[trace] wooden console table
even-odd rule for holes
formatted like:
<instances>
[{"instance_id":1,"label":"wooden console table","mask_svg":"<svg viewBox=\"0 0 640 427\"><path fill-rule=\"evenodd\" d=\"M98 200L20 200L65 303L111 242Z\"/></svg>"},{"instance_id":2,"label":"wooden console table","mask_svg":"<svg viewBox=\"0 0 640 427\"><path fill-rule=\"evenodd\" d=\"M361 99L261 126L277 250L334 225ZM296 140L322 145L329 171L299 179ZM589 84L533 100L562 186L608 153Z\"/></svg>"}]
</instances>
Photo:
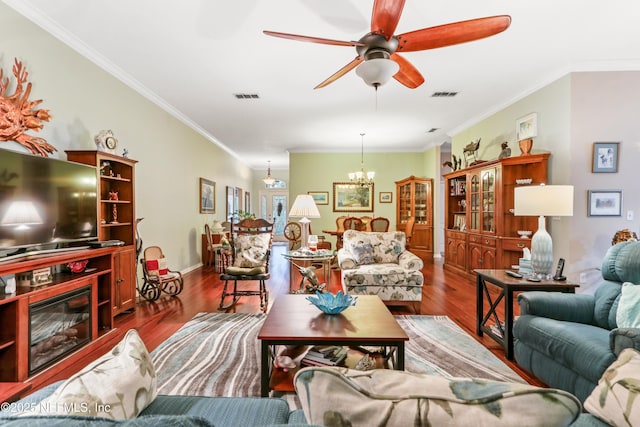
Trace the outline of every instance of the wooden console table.
<instances>
[{"instance_id":1,"label":"wooden console table","mask_svg":"<svg viewBox=\"0 0 640 427\"><path fill-rule=\"evenodd\" d=\"M503 346L507 359L513 360L513 333L514 311L513 306L515 293L525 291L544 291L574 293L578 284L563 281L545 280L538 282L532 282L522 278L515 278L506 274L506 270L484 269L476 269L476 286L477 308L477 335L482 336L484 332ZM504 299L504 321L502 322L496 311L499 305ZM494 286L500 289L498 296L493 300L490 294L489 286ZM484 296L486 296L489 307L488 311L484 314ZM494 320L497 331L486 324L490 319Z\"/></svg>"}]
</instances>

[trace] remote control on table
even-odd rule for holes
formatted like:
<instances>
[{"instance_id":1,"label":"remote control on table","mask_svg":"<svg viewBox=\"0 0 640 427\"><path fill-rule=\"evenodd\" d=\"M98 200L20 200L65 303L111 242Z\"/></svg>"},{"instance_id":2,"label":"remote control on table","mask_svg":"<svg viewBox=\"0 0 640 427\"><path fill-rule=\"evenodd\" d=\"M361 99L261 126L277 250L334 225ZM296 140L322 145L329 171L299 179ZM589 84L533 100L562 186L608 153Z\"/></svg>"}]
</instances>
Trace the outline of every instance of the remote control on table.
<instances>
[{"instance_id":1,"label":"remote control on table","mask_svg":"<svg viewBox=\"0 0 640 427\"><path fill-rule=\"evenodd\" d=\"M510 276L516 278L522 278L523 276L523 275L514 271L508 270L506 270L505 273Z\"/></svg>"},{"instance_id":2,"label":"remote control on table","mask_svg":"<svg viewBox=\"0 0 640 427\"><path fill-rule=\"evenodd\" d=\"M526 278L528 279L526 280L533 282L541 282L541 279L535 276L531 276Z\"/></svg>"}]
</instances>

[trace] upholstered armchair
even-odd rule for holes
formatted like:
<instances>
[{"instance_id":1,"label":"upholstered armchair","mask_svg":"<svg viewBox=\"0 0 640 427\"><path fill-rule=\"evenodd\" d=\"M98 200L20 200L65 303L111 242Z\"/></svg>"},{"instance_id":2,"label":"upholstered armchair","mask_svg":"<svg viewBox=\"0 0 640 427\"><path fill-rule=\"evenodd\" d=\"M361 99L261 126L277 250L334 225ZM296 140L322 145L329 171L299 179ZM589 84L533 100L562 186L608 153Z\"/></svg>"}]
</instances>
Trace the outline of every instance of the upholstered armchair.
<instances>
[{"instance_id":1,"label":"upholstered armchair","mask_svg":"<svg viewBox=\"0 0 640 427\"><path fill-rule=\"evenodd\" d=\"M342 286L345 293L356 295L378 295L388 305L412 305L416 313L420 313L420 305L422 298L422 288L424 280L421 270L424 264L419 257L405 249L405 233L396 231L386 232L364 232L353 230L346 230L343 236L343 246L338 252L338 263L341 270Z\"/></svg>"}]
</instances>

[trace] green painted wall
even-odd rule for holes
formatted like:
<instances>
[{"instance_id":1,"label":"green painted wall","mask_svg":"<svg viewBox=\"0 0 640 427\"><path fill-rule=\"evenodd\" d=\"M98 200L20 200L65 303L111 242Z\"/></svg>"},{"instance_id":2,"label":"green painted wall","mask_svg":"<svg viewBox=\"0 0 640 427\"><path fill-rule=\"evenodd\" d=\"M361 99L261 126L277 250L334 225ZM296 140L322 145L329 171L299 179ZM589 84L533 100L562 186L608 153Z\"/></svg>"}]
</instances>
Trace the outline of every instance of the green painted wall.
<instances>
[{"instance_id":1,"label":"green painted wall","mask_svg":"<svg viewBox=\"0 0 640 427\"><path fill-rule=\"evenodd\" d=\"M333 212L333 182L348 182L348 172L360 170L361 153L291 153L289 160L289 191L291 204L297 194L305 194L309 191L329 191L329 204L319 206L321 218L312 220L311 225L313 232L317 234L323 229L336 229L335 220L338 216L350 214L342 212ZM354 216L381 216L389 218L391 222L390 229L394 229L396 220L395 205L396 198L395 191L395 182L412 175L423 177L428 176L425 167L425 153L364 153L364 165L365 171L375 171L374 200L374 212L355 213ZM379 203L379 192L389 192L393 194L392 203Z\"/></svg>"}]
</instances>

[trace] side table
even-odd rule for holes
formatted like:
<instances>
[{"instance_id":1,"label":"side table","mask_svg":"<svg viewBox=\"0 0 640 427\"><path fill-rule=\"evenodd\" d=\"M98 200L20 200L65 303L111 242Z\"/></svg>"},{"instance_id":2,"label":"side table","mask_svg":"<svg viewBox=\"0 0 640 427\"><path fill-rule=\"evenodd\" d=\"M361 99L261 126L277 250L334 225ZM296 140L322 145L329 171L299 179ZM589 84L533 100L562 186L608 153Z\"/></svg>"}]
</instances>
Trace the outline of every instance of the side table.
<instances>
[{"instance_id":1,"label":"side table","mask_svg":"<svg viewBox=\"0 0 640 427\"><path fill-rule=\"evenodd\" d=\"M289 261L290 265L289 290L293 293L293 287L294 265L299 266L307 267L314 264L318 264L322 265L323 277L326 284L326 289L330 290L331 272L331 263L335 256L334 252L330 250L323 250L319 249L315 252L290 251L283 254L283 257Z\"/></svg>"},{"instance_id":2,"label":"side table","mask_svg":"<svg viewBox=\"0 0 640 427\"><path fill-rule=\"evenodd\" d=\"M476 275L477 335L482 337L484 332L504 347L507 359L513 360L513 351L514 293L525 291L544 291L574 293L578 284L563 281L545 280L538 282L532 282L522 278L514 278L506 274L506 270L486 269L475 269ZM499 288L499 294L493 300L489 291L489 285ZM504 321L500 320L497 309L504 299ZM489 307L488 311L484 314L484 296L486 296ZM493 327L486 324L492 319L496 323Z\"/></svg>"}]
</instances>

